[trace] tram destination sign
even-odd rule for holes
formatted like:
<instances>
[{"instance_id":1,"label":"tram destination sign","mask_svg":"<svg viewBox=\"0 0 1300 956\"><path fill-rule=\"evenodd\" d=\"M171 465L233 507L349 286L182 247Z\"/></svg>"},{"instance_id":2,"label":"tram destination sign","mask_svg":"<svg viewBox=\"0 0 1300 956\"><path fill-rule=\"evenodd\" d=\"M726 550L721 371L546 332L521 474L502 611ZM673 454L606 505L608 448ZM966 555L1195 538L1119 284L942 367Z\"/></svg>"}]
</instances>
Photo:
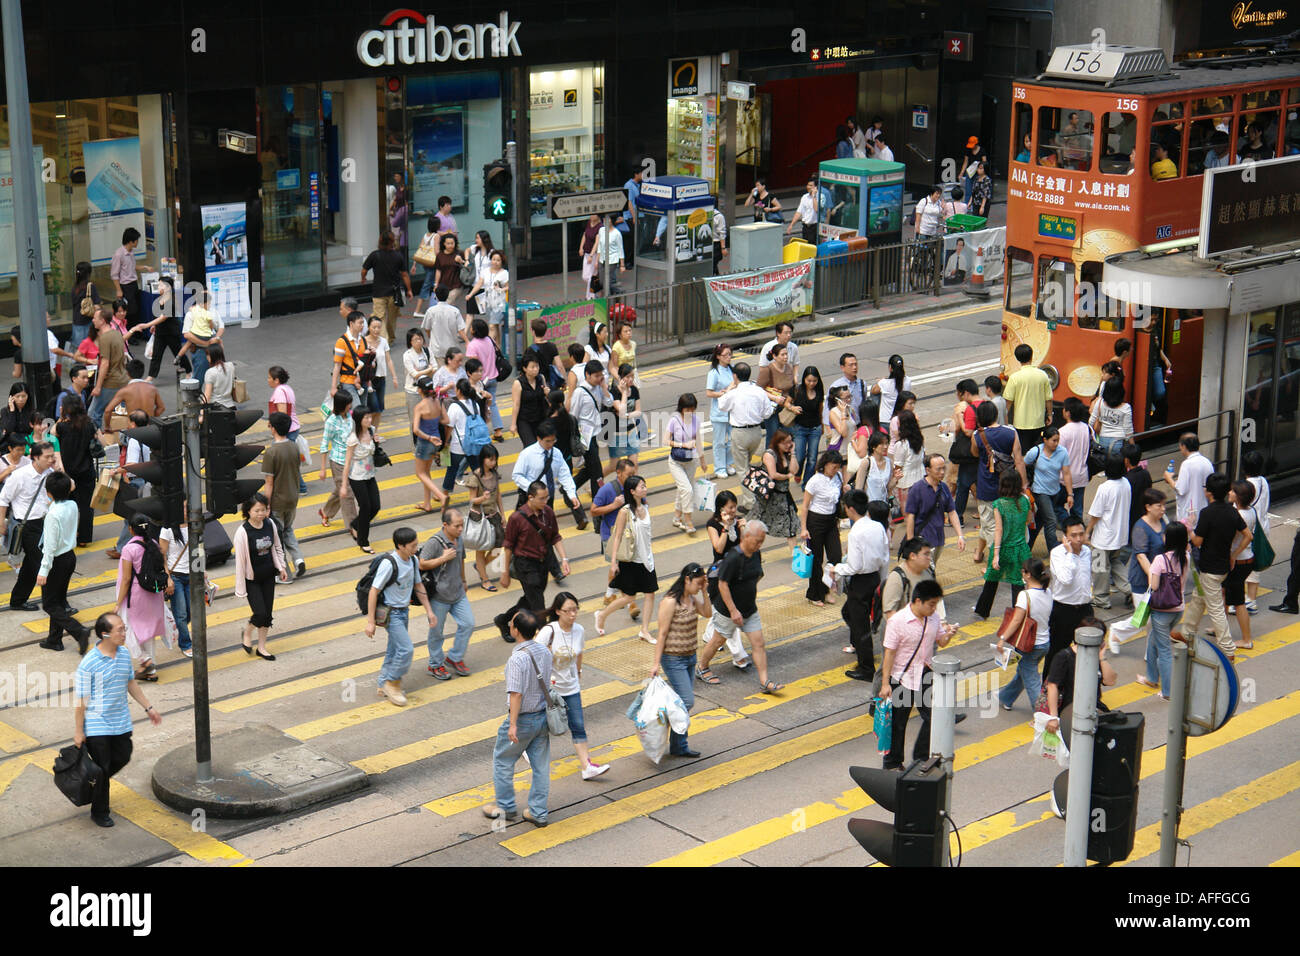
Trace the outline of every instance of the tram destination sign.
<instances>
[{"instance_id":1,"label":"tram destination sign","mask_svg":"<svg viewBox=\"0 0 1300 956\"><path fill-rule=\"evenodd\" d=\"M619 213L627 206L627 193L621 189L604 190L548 196L548 214L551 219L558 220L587 217L593 214L603 216Z\"/></svg>"},{"instance_id":2,"label":"tram destination sign","mask_svg":"<svg viewBox=\"0 0 1300 956\"><path fill-rule=\"evenodd\" d=\"M1268 246L1300 239L1300 156L1274 159L1204 170L1198 254L1202 259L1232 250Z\"/></svg>"}]
</instances>

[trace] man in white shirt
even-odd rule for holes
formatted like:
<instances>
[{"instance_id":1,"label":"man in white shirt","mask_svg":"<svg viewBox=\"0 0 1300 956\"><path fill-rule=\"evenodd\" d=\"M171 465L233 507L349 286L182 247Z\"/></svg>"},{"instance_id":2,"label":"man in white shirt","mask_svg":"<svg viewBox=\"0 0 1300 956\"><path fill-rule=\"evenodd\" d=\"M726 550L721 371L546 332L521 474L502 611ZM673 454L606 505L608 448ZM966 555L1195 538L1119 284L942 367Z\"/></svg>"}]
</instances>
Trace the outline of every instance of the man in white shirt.
<instances>
[{"instance_id":1,"label":"man in white shirt","mask_svg":"<svg viewBox=\"0 0 1300 956\"><path fill-rule=\"evenodd\" d=\"M782 321L775 328L775 337L763 345L759 352L759 368L765 367L770 364L769 353L774 346L779 345L786 346L788 360L795 382L799 384L799 372L798 345L792 342L793 327L791 323Z\"/></svg>"},{"instance_id":2,"label":"man in white shirt","mask_svg":"<svg viewBox=\"0 0 1300 956\"><path fill-rule=\"evenodd\" d=\"M54 462L54 449L48 442L41 442L34 445L31 451L31 462L17 469L8 476L0 490L0 538L5 534L10 516L23 523L21 537L23 548L22 562L10 594L9 609L14 610L36 611L40 605L29 599L36 582L42 557L41 544L45 517L51 500L44 486Z\"/></svg>"},{"instance_id":3,"label":"man in white shirt","mask_svg":"<svg viewBox=\"0 0 1300 956\"><path fill-rule=\"evenodd\" d=\"M1084 619L1092 615L1092 549L1086 544L1087 536L1082 518L1070 515L1064 523L1065 538L1061 544L1051 550L1049 558L1051 581L1049 591L1054 602L1049 622L1050 648L1044 662L1044 674L1056 653L1070 645L1075 631Z\"/></svg>"},{"instance_id":4,"label":"man in white shirt","mask_svg":"<svg viewBox=\"0 0 1300 956\"><path fill-rule=\"evenodd\" d=\"M569 397L569 412L577 422L580 442L586 450L583 465L575 479L576 484L589 481L593 500L603 477L613 470L616 461L612 460L602 466L599 448L599 437L604 428L602 410L612 408L613 399L604 386L605 367L598 359L589 360L584 368L585 384L579 384Z\"/></svg>"},{"instance_id":5,"label":"man in white shirt","mask_svg":"<svg viewBox=\"0 0 1300 956\"><path fill-rule=\"evenodd\" d=\"M1129 543L1128 520L1131 502L1132 487L1124 478L1124 460L1115 454L1106 458L1105 471L1106 481L1099 486L1090 506L1087 530L1096 561L1093 606L1108 610L1111 606L1110 593L1113 585L1123 595L1126 603L1132 604L1131 587L1127 577L1127 561L1120 555Z\"/></svg>"},{"instance_id":6,"label":"man in white shirt","mask_svg":"<svg viewBox=\"0 0 1300 956\"><path fill-rule=\"evenodd\" d=\"M517 457L512 473L512 478L518 489L517 510L525 507L529 485L538 480L547 486L548 496L547 505L552 508L557 488L572 510L579 530L585 529L588 523L583 507L578 499L578 493L565 456L556 449L556 430L553 421L544 421L537 427L537 441L523 449Z\"/></svg>"},{"instance_id":7,"label":"man in white shirt","mask_svg":"<svg viewBox=\"0 0 1300 956\"><path fill-rule=\"evenodd\" d=\"M803 241L813 244L817 244L817 225L818 221L817 186L815 180L810 178L806 184L806 194L801 197L795 214L785 231L788 236L797 223L801 223L801 236Z\"/></svg>"},{"instance_id":8,"label":"man in white shirt","mask_svg":"<svg viewBox=\"0 0 1300 956\"><path fill-rule=\"evenodd\" d=\"M880 582L880 575L890 562L889 541L886 525L889 519L888 504L879 501L877 515L871 515L872 509L865 491L854 489L845 496L845 504L852 524L848 535L846 560L836 570L838 576L847 576L844 601L841 615L849 629L850 644L857 656L857 665L844 673L851 679L869 681L874 679L874 653L870 617L875 594Z\"/></svg>"},{"instance_id":9,"label":"man in white shirt","mask_svg":"<svg viewBox=\"0 0 1300 956\"><path fill-rule=\"evenodd\" d=\"M872 140L872 147L874 151L874 158L880 160L888 162L894 162L894 154L891 148L887 144L886 139L882 132L877 132L877 134Z\"/></svg>"},{"instance_id":10,"label":"man in white shirt","mask_svg":"<svg viewBox=\"0 0 1300 956\"><path fill-rule=\"evenodd\" d=\"M845 352L838 357L842 374L827 387L827 402L823 417L824 427L830 428L829 415L831 408L830 391L837 387L845 387L849 389L849 412L854 424L858 424L858 409L868 393L866 383L858 377L858 360L853 353Z\"/></svg>"},{"instance_id":11,"label":"man in white shirt","mask_svg":"<svg viewBox=\"0 0 1300 956\"><path fill-rule=\"evenodd\" d=\"M446 301L450 291L445 287L440 285L435 288L435 301L425 313L421 326L433 356L443 356L450 348L467 345L466 321L459 309Z\"/></svg>"},{"instance_id":12,"label":"man in white shirt","mask_svg":"<svg viewBox=\"0 0 1300 956\"><path fill-rule=\"evenodd\" d=\"M712 219L713 259L714 275L720 274L720 266L721 260L727 258L729 253L727 242L728 230L726 216L720 208L714 211Z\"/></svg>"},{"instance_id":13,"label":"man in white shirt","mask_svg":"<svg viewBox=\"0 0 1300 956\"><path fill-rule=\"evenodd\" d=\"M1194 527L1197 514L1209 503L1205 494L1205 479L1214 472L1214 466L1199 450L1199 439L1197 435L1189 432L1181 436L1179 441L1180 451L1184 458L1174 482L1174 463L1172 458L1166 470L1166 480L1175 486L1177 508L1176 518Z\"/></svg>"},{"instance_id":14,"label":"man in white shirt","mask_svg":"<svg viewBox=\"0 0 1300 956\"><path fill-rule=\"evenodd\" d=\"M622 235L621 231L606 224L599 231L596 242L597 264L599 273L603 282L607 263L609 277L607 293L613 295L621 295L623 290L618 276L627 271Z\"/></svg>"},{"instance_id":15,"label":"man in white shirt","mask_svg":"<svg viewBox=\"0 0 1300 956\"><path fill-rule=\"evenodd\" d=\"M720 408L727 412L731 426L733 463L743 473L748 469L751 457L757 455L761 457L764 440L763 422L775 411L776 406L761 387L750 381L751 369L747 363L740 362L733 365L732 369L738 385L716 400Z\"/></svg>"}]
</instances>

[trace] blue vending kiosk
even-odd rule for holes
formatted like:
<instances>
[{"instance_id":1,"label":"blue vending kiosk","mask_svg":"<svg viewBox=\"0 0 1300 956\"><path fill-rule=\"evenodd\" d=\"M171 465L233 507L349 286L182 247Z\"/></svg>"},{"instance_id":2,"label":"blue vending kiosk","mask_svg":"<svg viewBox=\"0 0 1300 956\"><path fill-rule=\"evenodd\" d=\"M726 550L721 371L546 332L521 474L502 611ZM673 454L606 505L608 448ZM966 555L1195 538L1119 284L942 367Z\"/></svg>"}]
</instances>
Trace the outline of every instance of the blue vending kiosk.
<instances>
[{"instance_id":1,"label":"blue vending kiosk","mask_svg":"<svg viewBox=\"0 0 1300 956\"><path fill-rule=\"evenodd\" d=\"M637 201L636 264L651 271L644 282L638 267L637 286L668 284L713 275L713 247L712 224L715 202L708 180L684 176L665 176L642 183Z\"/></svg>"},{"instance_id":2,"label":"blue vending kiosk","mask_svg":"<svg viewBox=\"0 0 1300 956\"><path fill-rule=\"evenodd\" d=\"M901 163L872 159L837 159L819 163L819 183L820 211L818 233L819 241L863 237L875 242L891 243L901 241L905 165Z\"/></svg>"}]
</instances>

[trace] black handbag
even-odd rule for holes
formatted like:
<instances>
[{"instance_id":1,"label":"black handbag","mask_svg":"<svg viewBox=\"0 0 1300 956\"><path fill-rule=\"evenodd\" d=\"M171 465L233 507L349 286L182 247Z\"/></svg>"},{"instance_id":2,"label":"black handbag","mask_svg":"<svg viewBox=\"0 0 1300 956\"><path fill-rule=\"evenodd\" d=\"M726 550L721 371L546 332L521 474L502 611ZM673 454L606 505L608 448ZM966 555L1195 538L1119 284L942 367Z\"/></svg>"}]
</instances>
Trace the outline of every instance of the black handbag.
<instances>
[{"instance_id":1,"label":"black handbag","mask_svg":"<svg viewBox=\"0 0 1300 956\"><path fill-rule=\"evenodd\" d=\"M373 462L376 468L388 466L392 464L391 458L375 435L373 427L371 429L371 436L374 443Z\"/></svg>"},{"instance_id":2,"label":"black handbag","mask_svg":"<svg viewBox=\"0 0 1300 956\"><path fill-rule=\"evenodd\" d=\"M91 803L95 788L102 780L102 771L90 755L87 746L70 745L61 749L54 762L53 773L55 784L64 795L76 806L85 806Z\"/></svg>"},{"instance_id":3,"label":"black handbag","mask_svg":"<svg viewBox=\"0 0 1300 956\"><path fill-rule=\"evenodd\" d=\"M497 371L497 377L498 381L506 379L512 372L514 367L506 358L499 345L494 343L495 360Z\"/></svg>"}]
</instances>

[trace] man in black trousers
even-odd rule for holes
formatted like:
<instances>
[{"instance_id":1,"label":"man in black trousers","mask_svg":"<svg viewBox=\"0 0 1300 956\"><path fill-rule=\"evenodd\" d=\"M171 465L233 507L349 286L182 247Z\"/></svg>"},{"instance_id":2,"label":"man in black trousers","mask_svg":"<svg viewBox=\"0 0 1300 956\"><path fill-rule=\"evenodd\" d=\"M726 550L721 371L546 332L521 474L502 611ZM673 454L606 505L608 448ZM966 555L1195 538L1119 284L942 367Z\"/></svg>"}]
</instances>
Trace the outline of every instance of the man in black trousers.
<instances>
[{"instance_id":1,"label":"man in black trousers","mask_svg":"<svg viewBox=\"0 0 1300 956\"><path fill-rule=\"evenodd\" d=\"M852 524L848 537L848 545L845 563L849 573L842 610L842 617L849 628L850 643L857 655L857 665L845 673L852 679L871 681L875 674L873 641L871 631L871 615L881 573L888 565L890 556L888 536L889 506L883 501L869 503L866 491L855 489L846 495L845 504Z\"/></svg>"},{"instance_id":2,"label":"man in black trousers","mask_svg":"<svg viewBox=\"0 0 1300 956\"><path fill-rule=\"evenodd\" d=\"M511 515L506 525L504 543L504 569L499 584L502 591L508 588L512 571L518 577L523 593L515 605L493 619L505 642L514 643L515 639L510 633L510 624L517 610L528 610L540 617L545 609L545 590L550 551L553 547L560 560L560 576L568 576L570 569L554 511L547 504L549 492L543 481L534 481L528 486L526 503Z\"/></svg>"},{"instance_id":3,"label":"man in black trousers","mask_svg":"<svg viewBox=\"0 0 1300 956\"><path fill-rule=\"evenodd\" d=\"M23 551L21 565L10 596L9 609L33 611L38 610L38 605L29 599L36 582L42 557L41 542L45 517L50 504L50 497L44 486L52 473L54 454L52 445L47 442L39 442L33 446L30 463L14 471L6 480L0 491L0 536L4 535L10 521L22 522L20 539Z\"/></svg>"},{"instance_id":4,"label":"man in black trousers","mask_svg":"<svg viewBox=\"0 0 1300 956\"><path fill-rule=\"evenodd\" d=\"M1300 614L1300 606L1297 602L1300 591L1300 530L1298 530L1294 539L1290 558L1291 570L1287 580L1286 594L1280 603L1269 607L1271 611L1293 614Z\"/></svg>"}]
</instances>

